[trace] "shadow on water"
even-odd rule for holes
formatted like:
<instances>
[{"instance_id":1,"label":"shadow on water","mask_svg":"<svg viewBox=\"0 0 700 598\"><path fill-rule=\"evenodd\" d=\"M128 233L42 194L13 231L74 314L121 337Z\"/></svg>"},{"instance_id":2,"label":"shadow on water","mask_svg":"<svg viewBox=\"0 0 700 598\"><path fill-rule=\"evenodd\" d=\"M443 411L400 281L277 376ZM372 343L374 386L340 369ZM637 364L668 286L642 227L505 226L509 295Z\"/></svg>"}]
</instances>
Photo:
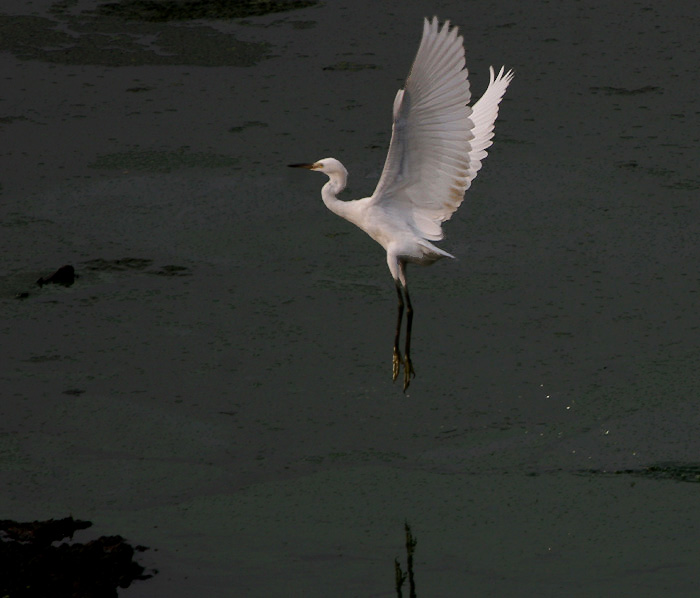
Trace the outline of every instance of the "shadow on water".
<instances>
[{"instance_id":1,"label":"shadow on water","mask_svg":"<svg viewBox=\"0 0 700 598\"><path fill-rule=\"evenodd\" d=\"M407 568L406 572L403 571L397 557L394 562L395 570L395 585L398 598L402 598L403 595L402 590L403 585L407 577L409 582L409 598L416 598L415 583L413 565L413 556L417 542L411 531L410 525L405 521L405 531L406 541L405 543L407 555Z\"/></svg>"}]
</instances>

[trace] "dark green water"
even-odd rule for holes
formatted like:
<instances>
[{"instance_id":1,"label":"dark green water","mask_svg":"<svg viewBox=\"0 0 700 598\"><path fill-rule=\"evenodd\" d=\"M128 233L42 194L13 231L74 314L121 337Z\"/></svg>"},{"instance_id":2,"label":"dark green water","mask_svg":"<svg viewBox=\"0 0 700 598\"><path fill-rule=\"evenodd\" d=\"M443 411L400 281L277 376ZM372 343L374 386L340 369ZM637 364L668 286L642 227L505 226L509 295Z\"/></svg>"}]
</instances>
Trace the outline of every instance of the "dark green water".
<instances>
[{"instance_id":1,"label":"dark green water","mask_svg":"<svg viewBox=\"0 0 700 598\"><path fill-rule=\"evenodd\" d=\"M692 4L612 6L607 3L415 2L334 2L244 19L140 20L101 9L107 2L5 2L0 9L2 170L0 196L0 339L0 518L25 520L69 516L93 521L90 535L119 534L150 549L138 559L160 573L123 592L124 596L290 596L394 596L394 559L405 557L403 525L408 520L418 541L414 564L418 596L697 596L699 414L698 399L698 80ZM440 245L459 259L408 272L415 310L413 357L417 375L406 396L390 381L395 295L381 248L326 210L320 200L321 177L286 169L285 164L335 156L351 171L347 198L370 195L382 166L389 137L391 103L406 74L420 38L421 18L437 12L462 27L475 97L485 89L489 64L514 68L517 75L503 102L490 155ZM78 278L71 287L34 285L64 264L74 265Z\"/></svg>"}]
</instances>

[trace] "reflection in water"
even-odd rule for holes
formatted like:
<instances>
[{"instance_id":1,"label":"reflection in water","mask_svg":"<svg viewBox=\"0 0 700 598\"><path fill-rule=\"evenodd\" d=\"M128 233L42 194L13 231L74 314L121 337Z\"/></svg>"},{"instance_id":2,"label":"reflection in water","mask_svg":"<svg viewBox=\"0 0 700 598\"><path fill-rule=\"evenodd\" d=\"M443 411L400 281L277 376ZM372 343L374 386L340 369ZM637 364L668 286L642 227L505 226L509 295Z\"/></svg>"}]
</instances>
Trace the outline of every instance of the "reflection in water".
<instances>
[{"instance_id":1,"label":"reflection in water","mask_svg":"<svg viewBox=\"0 0 700 598\"><path fill-rule=\"evenodd\" d=\"M407 561L407 572L404 573L398 560L399 559L395 559L395 572L396 590L398 598L402 598L402 588L407 576L409 583L409 597L414 598L416 597L413 567L413 554L417 541L413 536L408 522L405 523Z\"/></svg>"}]
</instances>

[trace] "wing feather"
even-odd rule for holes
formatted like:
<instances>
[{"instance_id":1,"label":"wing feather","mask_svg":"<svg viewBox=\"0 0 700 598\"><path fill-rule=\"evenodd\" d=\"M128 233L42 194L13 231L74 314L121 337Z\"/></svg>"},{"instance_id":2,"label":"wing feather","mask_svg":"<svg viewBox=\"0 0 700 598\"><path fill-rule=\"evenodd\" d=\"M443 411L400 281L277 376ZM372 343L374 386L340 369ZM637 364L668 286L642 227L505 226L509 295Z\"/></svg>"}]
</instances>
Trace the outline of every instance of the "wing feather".
<instances>
[{"instance_id":1,"label":"wing feather","mask_svg":"<svg viewBox=\"0 0 700 598\"><path fill-rule=\"evenodd\" d=\"M467 106L471 97L462 38L447 20L440 29L436 16L432 21L424 20L422 39L404 89L399 90L394 101L392 139L382 175L370 201L396 214L400 213L426 240L442 239L441 223L449 218L462 202L464 193L477 173L493 136L493 124L498 112L498 105L512 76L511 72L503 76L503 68L495 79L492 68L489 88L473 109Z\"/></svg>"},{"instance_id":2,"label":"wing feather","mask_svg":"<svg viewBox=\"0 0 700 598\"><path fill-rule=\"evenodd\" d=\"M470 175L469 182L475 178L481 166L481 162L487 155L486 149L492 145L493 132L495 121L498 115L499 104L508 86L514 75L512 71L505 73L503 66L496 77L492 66L490 69L490 80L486 91L482 97L474 104L471 117L474 124L472 146L470 154Z\"/></svg>"}]
</instances>

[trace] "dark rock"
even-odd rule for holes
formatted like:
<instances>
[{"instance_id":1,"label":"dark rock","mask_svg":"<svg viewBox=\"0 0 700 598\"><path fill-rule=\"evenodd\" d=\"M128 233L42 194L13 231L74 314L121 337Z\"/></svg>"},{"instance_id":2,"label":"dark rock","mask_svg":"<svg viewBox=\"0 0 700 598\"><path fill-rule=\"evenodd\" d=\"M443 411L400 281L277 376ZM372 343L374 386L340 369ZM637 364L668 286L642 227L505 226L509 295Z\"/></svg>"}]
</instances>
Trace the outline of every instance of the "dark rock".
<instances>
[{"instance_id":1,"label":"dark rock","mask_svg":"<svg viewBox=\"0 0 700 598\"><path fill-rule=\"evenodd\" d=\"M101 598L117 598L117 587L126 588L135 580L147 579L152 576L144 573L144 569L133 560L135 550L144 551L143 547L132 548L121 536L103 536L84 544L63 542L56 547L55 543L66 538L72 539L74 532L91 526L91 522L76 520L70 517L64 519L32 522L0 520L0 596L72 598L82 597Z\"/></svg>"},{"instance_id":2,"label":"dark rock","mask_svg":"<svg viewBox=\"0 0 700 598\"><path fill-rule=\"evenodd\" d=\"M46 284L59 284L65 286L70 286L74 283L76 276L74 267L71 265L64 265L53 274L46 278L39 278L36 283L41 287Z\"/></svg>"}]
</instances>

